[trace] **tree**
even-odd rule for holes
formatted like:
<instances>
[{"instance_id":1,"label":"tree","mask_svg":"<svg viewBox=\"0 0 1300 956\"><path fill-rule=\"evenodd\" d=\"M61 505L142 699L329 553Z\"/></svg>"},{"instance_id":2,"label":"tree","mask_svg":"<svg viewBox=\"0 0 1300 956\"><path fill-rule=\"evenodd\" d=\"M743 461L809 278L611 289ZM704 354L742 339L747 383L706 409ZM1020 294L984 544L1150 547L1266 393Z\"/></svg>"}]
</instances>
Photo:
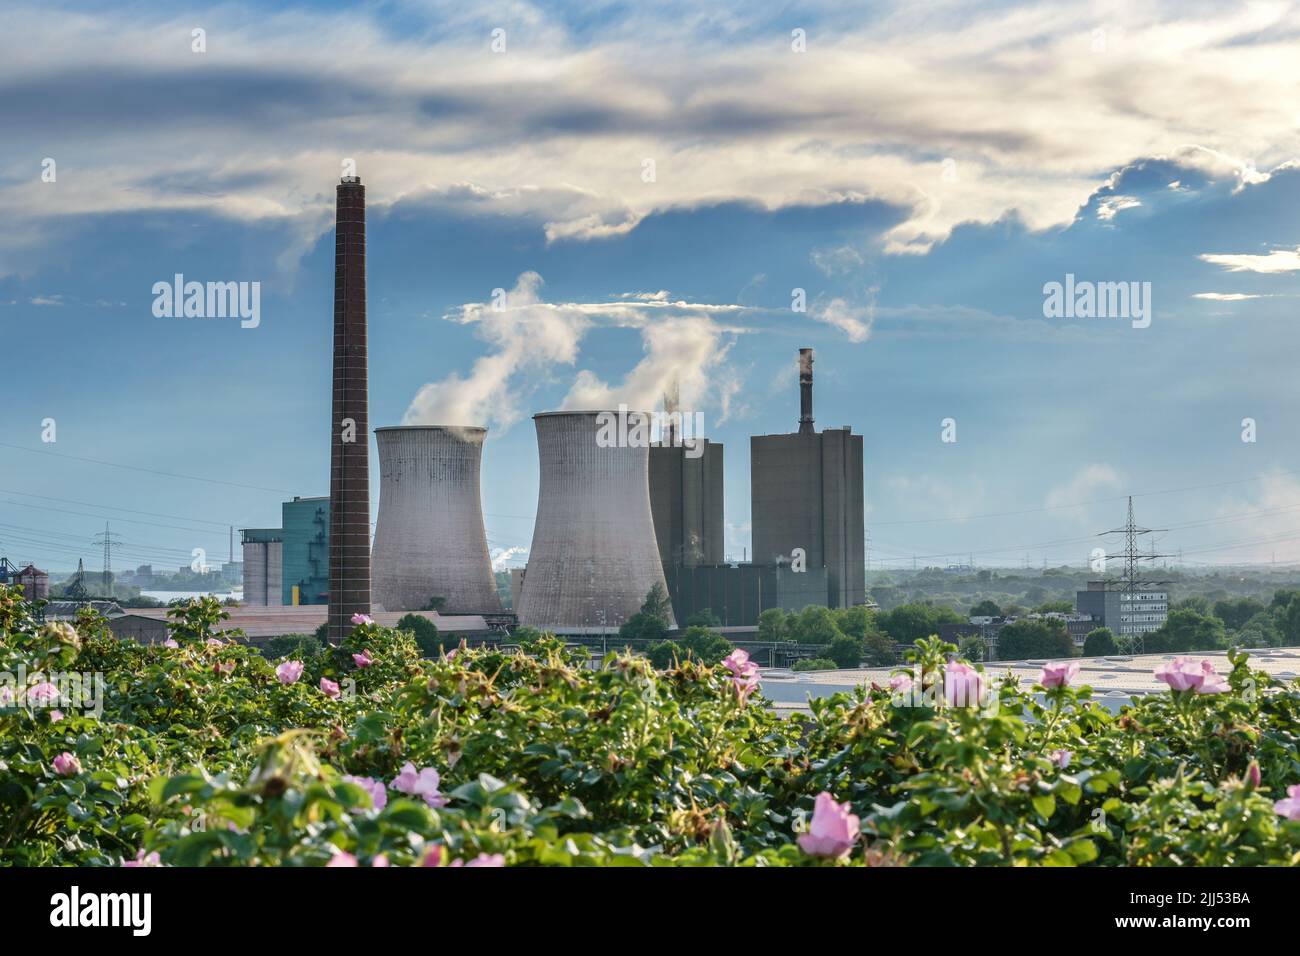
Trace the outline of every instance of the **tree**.
<instances>
[{"instance_id":1,"label":"tree","mask_svg":"<svg viewBox=\"0 0 1300 956\"><path fill-rule=\"evenodd\" d=\"M757 636L760 641L769 642L779 642L788 640L787 628L788 616L785 610L778 608L771 608L761 612L758 619L758 629Z\"/></svg>"},{"instance_id":2,"label":"tree","mask_svg":"<svg viewBox=\"0 0 1300 956\"><path fill-rule=\"evenodd\" d=\"M1046 601L1035 608L1036 612L1044 614L1049 613L1071 613L1075 610L1073 603L1067 600Z\"/></svg>"},{"instance_id":3,"label":"tree","mask_svg":"<svg viewBox=\"0 0 1300 956\"><path fill-rule=\"evenodd\" d=\"M1226 635L1223 623L1217 618L1188 607L1183 607L1169 613L1166 623L1156 630L1144 635L1143 648L1149 653L1176 652L1220 649L1225 646Z\"/></svg>"},{"instance_id":4,"label":"tree","mask_svg":"<svg viewBox=\"0 0 1300 956\"><path fill-rule=\"evenodd\" d=\"M1212 613L1210 603L1206 597L1199 595L1192 595L1172 605L1170 610L1192 610L1204 616L1208 616Z\"/></svg>"},{"instance_id":5,"label":"tree","mask_svg":"<svg viewBox=\"0 0 1300 956\"><path fill-rule=\"evenodd\" d=\"M711 627L718 627L722 625L721 619L709 608L704 608L689 617L686 622L688 627L697 625L708 628Z\"/></svg>"},{"instance_id":6,"label":"tree","mask_svg":"<svg viewBox=\"0 0 1300 956\"><path fill-rule=\"evenodd\" d=\"M258 649L267 660L275 661L284 658L303 660L324 654L325 649L321 642L311 635L301 634L292 634L275 637L261 644Z\"/></svg>"},{"instance_id":7,"label":"tree","mask_svg":"<svg viewBox=\"0 0 1300 956\"><path fill-rule=\"evenodd\" d=\"M827 648L825 656L836 662L837 667L844 669L860 667L862 663L863 647L862 642L857 638L847 635L841 635L830 642Z\"/></svg>"},{"instance_id":8,"label":"tree","mask_svg":"<svg viewBox=\"0 0 1300 956\"><path fill-rule=\"evenodd\" d=\"M972 662L979 662L984 659L986 647L984 640L980 635L969 635L961 640L959 647L959 657Z\"/></svg>"},{"instance_id":9,"label":"tree","mask_svg":"<svg viewBox=\"0 0 1300 956\"><path fill-rule=\"evenodd\" d=\"M866 633L863 643L864 656L870 666L887 666L897 663L898 657L893 640L887 634L874 627Z\"/></svg>"},{"instance_id":10,"label":"tree","mask_svg":"<svg viewBox=\"0 0 1300 956\"><path fill-rule=\"evenodd\" d=\"M998 604L994 601L990 599L985 599L973 606L970 611L970 617L983 616L996 617L1001 615L1001 610Z\"/></svg>"},{"instance_id":11,"label":"tree","mask_svg":"<svg viewBox=\"0 0 1300 956\"><path fill-rule=\"evenodd\" d=\"M1074 645L1063 623L1056 620L1026 620L1015 622L1001 629L998 639L998 658L1003 661L1042 658L1053 658L1070 657L1074 655Z\"/></svg>"},{"instance_id":12,"label":"tree","mask_svg":"<svg viewBox=\"0 0 1300 956\"><path fill-rule=\"evenodd\" d=\"M826 607L810 605L796 615L792 615L787 624L787 638L801 644L827 645L843 634L836 625L832 612Z\"/></svg>"},{"instance_id":13,"label":"tree","mask_svg":"<svg viewBox=\"0 0 1300 956\"><path fill-rule=\"evenodd\" d=\"M671 618L671 604L662 583L656 582L647 593L646 598L640 610L626 621L619 629L619 639L662 641L666 636Z\"/></svg>"},{"instance_id":14,"label":"tree","mask_svg":"<svg viewBox=\"0 0 1300 956\"><path fill-rule=\"evenodd\" d=\"M934 606L930 604L918 602L899 606L891 611L877 617L878 626L893 638L896 643L909 644L938 633L938 625L942 623L964 623L966 619L950 608Z\"/></svg>"},{"instance_id":15,"label":"tree","mask_svg":"<svg viewBox=\"0 0 1300 956\"><path fill-rule=\"evenodd\" d=\"M1089 632L1085 639L1083 650L1083 657L1094 657L1114 655L1118 653L1118 645L1113 632L1108 627L1099 627Z\"/></svg>"},{"instance_id":16,"label":"tree","mask_svg":"<svg viewBox=\"0 0 1300 956\"><path fill-rule=\"evenodd\" d=\"M427 618L415 613L407 613L396 622L395 629L411 632L421 652L422 656L430 658L439 656L443 649L443 643L438 629L434 622Z\"/></svg>"},{"instance_id":17,"label":"tree","mask_svg":"<svg viewBox=\"0 0 1300 956\"><path fill-rule=\"evenodd\" d=\"M1266 606L1261 602L1251 597L1241 597L1234 599L1228 599L1217 601L1213 608L1213 614L1221 620L1229 630L1237 630L1241 628L1252 618L1260 612L1266 610Z\"/></svg>"},{"instance_id":18,"label":"tree","mask_svg":"<svg viewBox=\"0 0 1300 956\"><path fill-rule=\"evenodd\" d=\"M688 655L696 660L709 665L717 664L734 650L734 645L719 633L706 627L696 625L688 628L684 635L679 638L680 647Z\"/></svg>"}]
</instances>

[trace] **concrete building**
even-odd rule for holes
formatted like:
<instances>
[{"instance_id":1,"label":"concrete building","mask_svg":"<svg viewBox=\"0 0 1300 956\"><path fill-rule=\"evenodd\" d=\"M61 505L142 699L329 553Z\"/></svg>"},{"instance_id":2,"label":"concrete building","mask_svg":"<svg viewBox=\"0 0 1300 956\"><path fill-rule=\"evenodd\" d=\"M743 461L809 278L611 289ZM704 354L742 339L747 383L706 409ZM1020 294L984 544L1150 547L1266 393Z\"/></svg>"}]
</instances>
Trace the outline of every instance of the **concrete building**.
<instances>
[{"instance_id":1,"label":"concrete building","mask_svg":"<svg viewBox=\"0 0 1300 956\"><path fill-rule=\"evenodd\" d=\"M282 605L282 580L283 548L280 529L241 529L241 537L243 556L243 602L247 605L257 607L277 607Z\"/></svg>"},{"instance_id":2,"label":"concrete building","mask_svg":"<svg viewBox=\"0 0 1300 956\"><path fill-rule=\"evenodd\" d=\"M754 562L791 564L797 549L802 549L807 568L826 568L828 607L848 607L865 602L865 545L862 436L852 435L850 426L816 432L812 415L812 349L799 350L801 416L797 433L751 437L751 514Z\"/></svg>"},{"instance_id":3,"label":"concrete building","mask_svg":"<svg viewBox=\"0 0 1300 956\"><path fill-rule=\"evenodd\" d=\"M1162 627L1168 618L1168 592L1156 589L1130 592L1124 589L1122 582L1099 580L1088 582L1087 590L1076 592L1076 607L1079 614L1091 615L1095 622L1095 627L1107 627L1118 637L1138 637Z\"/></svg>"},{"instance_id":4,"label":"concrete building","mask_svg":"<svg viewBox=\"0 0 1300 956\"><path fill-rule=\"evenodd\" d=\"M666 587L650 504L647 443L601 441L602 421L618 412L579 411L542 413L534 416L540 456L539 500L528 566L517 608L519 624L536 627L591 628L614 630L639 610L649 589L656 583Z\"/></svg>"},{"instance_id":5,"label":"concrete building","mask_svg":"<svg viewBox=\"0 0 1300 956\"><path fill-rule=\"evenodd\" d=\"M675 445L669 440L649 448L649 490L656 537L665 573L672 566L692 567L701 564L722 564L724 560L723 446L697 437L692 448Z\"/></svg>"},{"instance_id":6,"label":"concrete building","mask_svg":"<svg viewBox=\"0 0 1300 956\"><path fill-rule=\"evenodd\" d=\"M726 627L755 627L762 611L774 608L797 612L810 605L826 606L827 602L827 577L825 568L810 568L805 572L795 572L788 565L743 563L739 564L670 565L665 572L675 618L684 625L690 617L707 609Z\"/></svg>"},{"instance_id":7,"label":"concrete building","mask_svg":"<svg viewBox=\"0 0 1300 956\"><path fill-rule=\"evenodd\" d=\"M500 612L502 608L491 566L481 509L480 476L485 427L431 426L382 427L375 430L380 466L380 500L373 556L373 599L376 607L389 611L426 609L432 597L444 598L443 611L454 614Z\"/></svg>"},{"instance_id":8,"label":"concrete building","mask_svg":"<svg viewBox=\"0 0 1300 956\"><path fill-rule=\"evenodd\" d=\"M366 294L365 189L357 176L346 176L336 187L336 242L329 532L328 640L339 643L352 629L351 616L371 612L371 561L369 471L368 382Z\"/></svg>"}]
</instances>

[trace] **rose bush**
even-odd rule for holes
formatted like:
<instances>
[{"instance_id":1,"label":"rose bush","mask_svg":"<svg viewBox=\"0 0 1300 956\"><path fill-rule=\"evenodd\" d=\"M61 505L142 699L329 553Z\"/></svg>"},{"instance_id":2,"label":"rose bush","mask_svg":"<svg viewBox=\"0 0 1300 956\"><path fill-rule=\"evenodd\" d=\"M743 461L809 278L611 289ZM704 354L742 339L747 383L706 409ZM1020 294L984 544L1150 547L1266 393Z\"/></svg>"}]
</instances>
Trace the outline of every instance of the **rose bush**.
<instances>
[{"instance_id":1,"label":"rose bush","mask_svg":"<svg viewBox=\"0 0 1300 956\"><path fill-rule=\"evenodd\" d=\"M464 649L425 660L411 635L362 621L341 645L318 655L269 661L243 643L213 635L225 612L211 599L173 608L173 647L115 640L102 619L83 615L73 628L39 626L17 593L0 588L0 672L26 675L9 700L0 687L0 862L12 865L979 865L1293 865L1300 862L1300 689L1275 683L1236 652L1226 676L1192 659L1165 667L1171 690L1143 697L1114 716L1094 703L1073 669L1049 667L1036 687L1025 687L954 659L956 647L923 640L890 684L811 701L808 713L782 717L763 703L757 670L740 650L713 667L688 658L660 671L635 654L610 654L595 667L552 637L525 637L522 653ZM54 674L102 674L98 716L66 699Z\"/></svg>"}]
</instances>

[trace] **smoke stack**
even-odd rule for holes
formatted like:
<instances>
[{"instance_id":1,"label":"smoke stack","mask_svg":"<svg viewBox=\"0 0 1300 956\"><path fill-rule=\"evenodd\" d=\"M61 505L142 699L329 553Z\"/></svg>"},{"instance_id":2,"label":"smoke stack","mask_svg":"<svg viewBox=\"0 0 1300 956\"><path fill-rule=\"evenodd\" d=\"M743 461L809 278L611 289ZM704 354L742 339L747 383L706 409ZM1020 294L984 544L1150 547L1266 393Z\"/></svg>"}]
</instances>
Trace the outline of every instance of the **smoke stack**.
<instances>
[{"instance_id":1,"label":"smoke stack","mask_svg":"<svg viewBox=\"0 0 1300 956\"><path fill-rule=\"evenodd\" d=\"M331 438L328 640L339 643L352 629L351 617L371 612L368 385L365 261L365 191L359 177L347 176L337 186L332 422Z\"/></svg>"},{"instance_id":2,"label":"smoke stack","mask_svg":"<svg viewBox=\"0 0 1300 956\"><path fill-rule=\"evenodd\" d=\"M576 411L541 413L534 416L540 455L539 501L529 560L517 611L520 624L535 627L616 629L639 610L650 588L657 583L667 591L651 510L648 477L649 447L636 441L604 441L605 423L620 418L617 412ZM644 421L648 437L648 415L628 411L626 421L629 429Z\"/></svg>"},{"instance_id":3,"label":"smoke stack","mask_svg":"<svg viewBox=\"0 0 1300 956\"><path fill-rule=\"evenodd\" d=\"M806 435L815 434L813 414L812 397L813 373L813 348L800 348L799 353L799 375L801 410L798 433Z\"/></svg>"},{"instance_id":4,"label":"smoke stack","mask_svg":"<svg viewBox=\"0 0 1300 956\"><path fill-rule=\"evenodd\" d=\"M444 612L475 614L502 611L491 566L480 503L480 468L486 429L479 427L441 426L403 426L376 428L381 484L373 556L375 604L387 611L424 610L433 597L445 598Z\"/></svg>"}]
</instances>

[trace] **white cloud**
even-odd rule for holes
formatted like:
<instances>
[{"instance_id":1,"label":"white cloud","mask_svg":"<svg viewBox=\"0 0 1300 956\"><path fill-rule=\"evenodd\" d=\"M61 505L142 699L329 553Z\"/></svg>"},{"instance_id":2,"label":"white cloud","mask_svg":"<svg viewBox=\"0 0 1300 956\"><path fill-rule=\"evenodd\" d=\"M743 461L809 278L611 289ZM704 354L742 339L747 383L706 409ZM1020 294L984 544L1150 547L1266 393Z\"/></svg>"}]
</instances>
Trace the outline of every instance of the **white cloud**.
<instances>
[{"instance_id":1,"label":"white cloud","mask_svg":"<svg viewBox=\"0 0 1300 956\"><path fill-rule=\"evenodd\" d=\"M873 310L870 306L864 307L854 307L842 298L835 298L823 303L814 303L808 314L813 319L836 328L845 333L849 341L856 343L865 342L869 337L874 319Z\"/></svg>"},{"instance_id":2,"label":"white cloud","mask_svg":"<svg viewBox=\"0 0 1300 956\"><path fill-rule=\"evenodd\" d=\"M1119 476L1114 468L1105 463L1092 463L1076 472L1070 480L1051 489L1046 497L1045 506L1049 508L1059 508L1087 502L1103 492L1117 489L1121 484Z\"/></svg>"},{"instance_id":3,"label":"white cloud","mask_svg":"<svg viewBox=\"0 0 1300 956\"><path fill-rule=\"evenodd\" d=\"M1228 272L1251 272L1265 274L1273 274L1300 271L1300 246L1295 250L1275 250L1265 255L1237 254L1202 254L1198 258L1209 263L1222 266Z\"/></svg>"},{"instance_id":4,"label":"white cloud","mask_svg":"<svg viewBox=\"0 0 1300 956\"><path fill-rule=\"evenodd\" d=\"M1241 301L1261 298L1265 296L1258 294L1234 293L1225 293L1205 292L1193 294L1192 298L1214 301Z\"/></svg>"}]
</instances>

